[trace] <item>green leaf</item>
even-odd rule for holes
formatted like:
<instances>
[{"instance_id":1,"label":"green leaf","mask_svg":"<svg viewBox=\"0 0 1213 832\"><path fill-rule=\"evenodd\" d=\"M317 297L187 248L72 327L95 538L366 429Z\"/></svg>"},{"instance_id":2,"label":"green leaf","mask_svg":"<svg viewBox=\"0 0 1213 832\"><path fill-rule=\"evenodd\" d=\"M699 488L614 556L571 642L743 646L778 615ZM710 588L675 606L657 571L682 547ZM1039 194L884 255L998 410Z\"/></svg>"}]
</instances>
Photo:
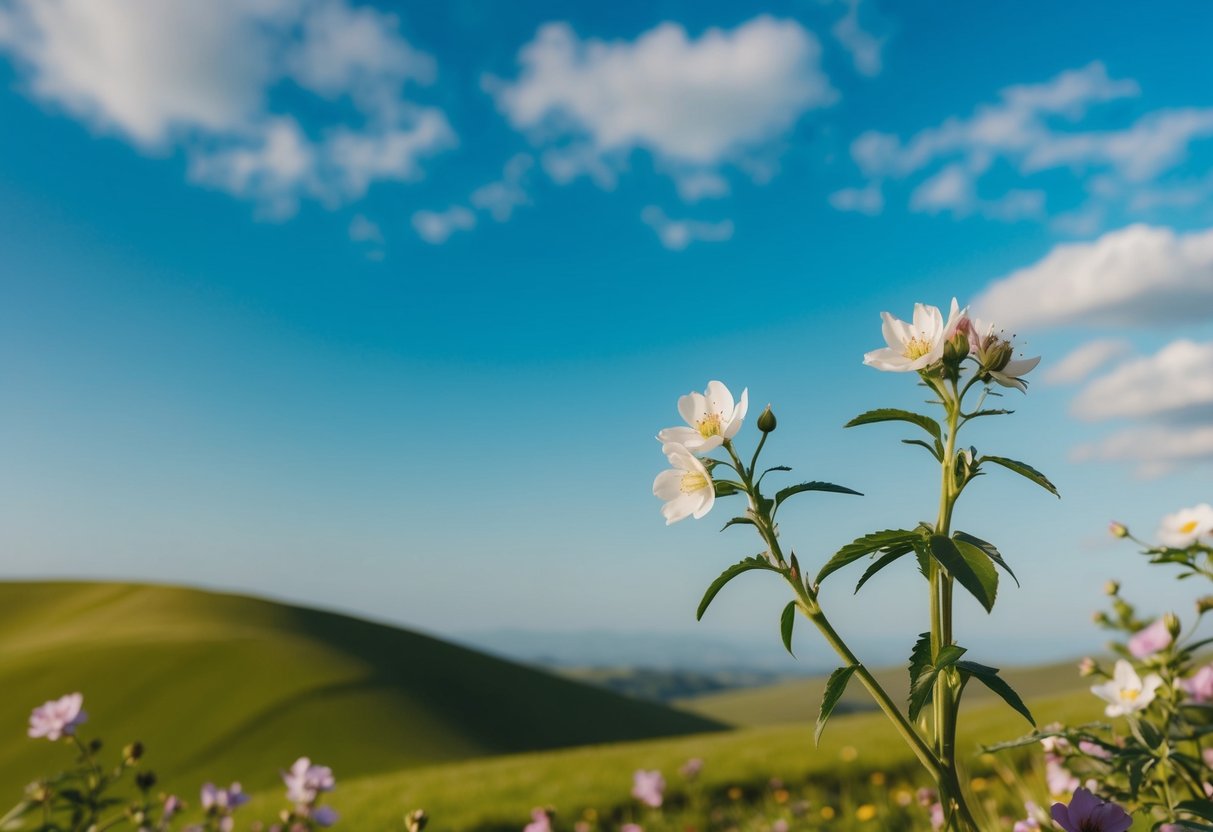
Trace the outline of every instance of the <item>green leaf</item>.
<instances>
[{"instance_id":1,"label":"green leaf","mask_svg":"<svg viewBox=\"0 0 1213 832\"><path fill-rule=\"evenodd\" d=\"M834 670L828 679L814 733L814 739L815 745L819 744L820 737L831 714L844 692L851 676L859 665L851 665Z\"/></svg>"},{"instance_id":2,"label":"green leaf","mask_svg":"<svg viewBox=\"0 0 1213 832\"><path fill-rule=\"evenodd\" d=\"M968 414L963 414L964 419L969 420L980 417L996 415L1008 415L1014 413L1015 411L1007 409L984 409Z\"/></svg>"},{"instance_id":3,"label":"green leaf","mask_svg":"<svg viewBox=\"0 0 1213 832\"><path fill-rule=\"evenodd\" d=\"M737 494L740 490L737 484L729 481L719 480L714 480L713 483L715 495L718 498L731 496Z\"/></svg>"},{"instance_id":4,"label":"green leaf","mask_svg":"<svg viewBox=\"0 0 1213 832\"><path fill-rule=\"evenodd\" d=\"M1165 740L1163 735L1153 724L1134 718L1128 720L1130 731L1134 737L1144 746L1152 751L1156 751L1161 748Z\"/></svg>"},{"instance_id":5,"label":"green leaf","mask_svg":"<svg viewBox=\"0 0 1213 832\"><path fill-rule=\"evenodd\" d=\"M1034 726L1036 725L1035 721L1029 710L1021 698L1007 682L999 676L999 669L968 661L957 661L956 666L967 678L975 678L996 694Z\"/></svg>"},{"instance_id":6,"label":"green leaf","mask_svg":"<svg viewBox=\"0 0 1213 832\"><path fill-rule=\"evenodd\" d=\"M755 521L748 517L735 517L726 522L726 523L720 530L723 531L731 526L743 524L756 525Z\"/></svg>"},{"instance_id":7,"label":"green leaf","mask_svg":"<svg viewBox=\"0 0 1213 832\"><path fill-rule=\"evenodd\" d=\"M796 601L790 601L785 607L781 616L781 634L784 645L789 654L796 657L792 650L792 638L797 609L797 605Z\"/></svg>"},{"instance_id":8,"label":"green leaf","mask_svg":"<svg viewBox=\"0 0 1213 832\"><path fill-rule=\"evenodd\" d=\"M932 534L929 539L930 550L932 555L953 577L977 599L988 612L992 611L997 591L997 573L989 559L981 550L964 543L957 543L942 535Z\"/></svg>"},{"instance_id":9,"label":"green leaf","mask_svg":"<svg viewBox=\"0 0 1213 832\"><path fill-rule=\"evenodd\" d=\"M701 619L712 601L724 586L735 577L746 572L758 569L770 571L779 571L766 560L758 555L745 559L723 571L720 576L713 581L704 594L697 611L697 620Z\"/></svg>"},{"instance_id":10,"label":"green leaf","mask_svg":"<svg viewBox=\"0 0 1213 832\"><path fill-rule=\"evenodd\" d=\"M889 421L903 421L917 425L929 433L937 440L942 440L942 430L939 424L933 419L924 415L908 411L897 409L882 408L866 412L854 418L844 426L848 428L861 425Z\"/></svg>"},{"instance_id":11,"label":"green leaf","mask_svg":"<svg viewBox=\"0 0 1213 832\"><path fill-rule=\"evenodd\" d=\"M938 461L942 461L942 449L941 444L937 439L934 446L922 440L914 439L903 439L901 442L908 445L916 445L924 448Z\"/></svg>"},{"instance_id":12,"label":"green leaf","mask_svg":"<svg viewBox=\"0 0 1213 832\"><path fill-rule=\"evenodd\" d=\"M911 544L906 544L889 550L881 557L872 564L865 572L855 587L855 594L872 577L881 570L915 549Z\"/></svg>"},{"instance_id":13,"label":"green leaf","mask_svg":"<svg viewBox=\"0 0 1213 832\"><path fill-rule=\"evenodd\" d=\"M1020 586L1017 578L996 547L988 542L962 531L955 531L952 538L958 543L963 542L980 549L993 561L1000 566L1015 580L1016 584Z\"/></svg>"},{"instance_id":14,"label":"green leaf","mask_svg":"<svg viewBox=\"0 0 1213 832\"><path fill-rule=\"evenodd\" d=\"M951 644L942 647L938 656L933 663L937 670L942 670L947 667L956 664L959 659L968 649L955 644Z\"/></svg>"},{"instance_id":15,"label":"green leaf","mask_svg":"<svg viewBox=\"0 0 1213 832\"><path fill-rule=\"evenodd\" d=\"M779 506L784 500L795 494L810 491L816 491L863 496L861 493L848 488L830 483L813 481L790 486L780 490L775 497L775 507Z\"/></svg>"},{"instance_id":16,"label":"green leaf","mask_svg":"<svg viewBox=\"0 0 1213 832\"><path fill-rule=\"evenodd\" d=\"M1028 479L1056 496L1061 497L1054 485L1049 481L1045 475L1028 465L1022 462L1002 457L988 456L979 457L979 462L992 462L1008 469Z\"/></svg>"},{"instance_id":17,"label":"green leaf","mask_svg":"<svg viewBox=\"0 0 1213 832\"><path fill-rule=\"evenodd\" d=\"M1191 800L1183 801L1176 805L1176 810L1188 813L1209 821L1213 821L1213 801L1205 799L1199 800Z\"/></svg>"},{"instance_id":18,"label":"green leaf","mask_svg":"<svg viewBox=\"0 0 1213 832\"><path fill-rule=\"evenodd\" d=\"M1016 739L1005 741L991 745L981 747L982 753L994 753L1000 751L1013 749L1038 744L1044 737L1054 736L1058 735L1054 733L1041 733L1035 732Z\"/></svg>"},{"instance_id":19,"label":"green leaf","mask_svg":"<svg viewBox=\"0 0 1213 832\"><path fill-rule=\"evenodd\" d=\"M936 673L932 665L931 644L931 634L927 632L920 635L913 648L909 660L910 692L909 703L910 701L909 713L911 719L916 719L923 706L930 700L931 691ZM920 689L919 680L928 677L930 678ZM920 693L919 697L914 696L916 691Z\"/></svg>"},{"instance_id":20,"label":"green leaf","mask_svg":"<svg viewBox=\"0 0 1213 832\"><path fill-rule=\"evenodd\" d=\"M887 551L902 545L910 544L921 535L920 531L900 530L886 530L866 535L841 548L822 568L815 581L819 584L826 576L860 558L881 551Z\"/></svg>"}]
</instances>

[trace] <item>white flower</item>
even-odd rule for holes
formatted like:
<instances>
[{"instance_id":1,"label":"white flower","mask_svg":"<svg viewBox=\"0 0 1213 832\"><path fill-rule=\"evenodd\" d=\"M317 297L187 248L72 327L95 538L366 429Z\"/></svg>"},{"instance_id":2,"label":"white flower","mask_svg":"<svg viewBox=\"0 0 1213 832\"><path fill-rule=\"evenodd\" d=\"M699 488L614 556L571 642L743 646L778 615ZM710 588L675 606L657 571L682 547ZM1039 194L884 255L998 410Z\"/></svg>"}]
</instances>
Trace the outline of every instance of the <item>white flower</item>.
<instances>
[{"instance_id":1,"label":"white flower","mask_svg":"<svg viewBox=\"0 0 1213 832\"><path fill-rule=\"evenodd\" d=\"M1026 393L1026 383L1020 379L1040 363L1040 357L1021 359L1013 359L1013 346L1010 340L995 334L993 325L972 317L963 327L970 341L971 351L981 366L995 382L1005 387L1015 388Z\"/></svg>"},{"instance_id":2,"label":"white flower","mask_svg":"<svg viewBox=\"0 0 1213 832\"><path fill-rule=\"evenodd\" d=\"M966 310L960 310L954 297L951 306L949 316L945 323L939 308L922 304L915 304L912 324L895 318L887 312L882 312L882 331L888 346L866 353L864 357L864 364L883 370L900 372L924 370L939 361L943 356L946 343L965 319Z\"/></svg>"},{"instance_id":3,"label":"white flower","mask_svg":"<svg viewBox=\"0 0 1213 832\"><path fill-rule=\"evenodd\" d=\"M666 501L661 511L668 526L691 515L698 520L711 511L715 498L715 488L709 473L701 461L682 445L675 443L666 443L662 449L674 468L658 473L653 486L654 495Z\"/></svg>"},{"instance_id":4,"label":"white flower","mask_svg":"<svg viewBox=\"0 0 1213 832\"><path fill-rule=\"evenodd\" d=\"M1128 661L1121 659L1116 663L1112 679L1106 683L1092 686L1091 692L1109 703L1105 710L1106 716L1113 717L1127 715L1144 709L1154 700L1156 689L1164 683L1161 677L1154 673L1148 674L1143 681Z\"/></svg>"},{"instance_id":5,"label":"white flower","mask_svg":"<svg viewBox=\"0 0 1213 832\"><path fill-rule=\"evenodd\" d=\"M1157 534L1162 544L1174 548L1185 548L1196 542L1200 537L1213 531L1213 507L1205 503L1196 506L1182 509L1163 518Z\"/></svg>"},{"instance_id":6,"label":"white flower","mask_svg":"<svg viewBox=\"0 0 1213 832\"><path fill-rule=\"evenodd\" d=\"M676 443L695 453L706 453L722 445L724 440L733 438L739 430L748 408L748 389L743 389L740 400L735 403L732 394L722 382L714 380L709 382L704 394L693 392L679 398L678 411L690 427L665 428L656 436L663 444Z\"/></svg>"}]
</instances>

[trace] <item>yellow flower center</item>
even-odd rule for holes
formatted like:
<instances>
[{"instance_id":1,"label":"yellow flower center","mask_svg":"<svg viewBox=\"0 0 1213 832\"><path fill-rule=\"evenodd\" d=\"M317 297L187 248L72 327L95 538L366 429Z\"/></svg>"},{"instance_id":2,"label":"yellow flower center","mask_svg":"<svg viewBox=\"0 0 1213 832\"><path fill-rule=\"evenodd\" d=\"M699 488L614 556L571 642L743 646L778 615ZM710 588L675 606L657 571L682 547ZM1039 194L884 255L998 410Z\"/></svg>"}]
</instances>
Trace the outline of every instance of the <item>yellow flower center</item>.
<instances>
[{"instance_id":1,"label":"yellow flower center","mask_svg":"<svg viewBox=\"0 0 1213 832\"><path fill-rule=\"evenodd\" d=\"M932 346L928 340L921 336L916 336L906 343L903 356L911 360L915 360L925 355L930 352Z\"/></svg>"},{"instance_id":2,"label":"yellow flower center","mask_svg":"<svg viewBox=\"0 0 1213 832\"><path fill-rule=\"evenodd\" d=\"M1198 521L1194 520L1191 520L1180 525L1178 531L1182 534L1190 534L1198 527Z\"/></svg>"},{"instance_id":3,"label":"yellow flower center","mask_svg":"<svg viewBox=\"0 0 1213 832\"><path fill-rule=\"evenodd\" d=\"M713 413L705 416L696 423L696 426L701 435L706 439L715 436L720 435L722 416L718 413Z\"/></svg>"},{"instance_id":4,"label":"yellow flower center","mask_svg":"<svg viewBox=\"0 0 1213 832\"><path fill-rule=\"evenodd\" d=\"M1124 689L1119 692L1119 697L1123 702L1133 703L1139 698L1141 691L1136 689Z\"/></svg>"},{"instance_id":5,"label":"yellow flower center","mask_svg":"<svg viewBox=\"0 0 1213 832\"><path fill-rule=\"evenodd\" d=\"M710 482L707 476L697 472L688 472L682 476L680 486L682 492L688 494L708 487Z\"/></svg>"}]
</instances>

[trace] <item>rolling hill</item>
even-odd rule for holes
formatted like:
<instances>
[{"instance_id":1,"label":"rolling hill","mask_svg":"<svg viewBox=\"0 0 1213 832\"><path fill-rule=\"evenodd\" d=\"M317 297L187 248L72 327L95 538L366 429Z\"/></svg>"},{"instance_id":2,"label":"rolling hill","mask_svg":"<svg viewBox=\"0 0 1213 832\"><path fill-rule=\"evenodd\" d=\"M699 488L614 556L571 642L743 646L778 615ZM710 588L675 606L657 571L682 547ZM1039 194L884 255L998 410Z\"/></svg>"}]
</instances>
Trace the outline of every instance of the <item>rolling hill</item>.
<instances>
[{"instance_id":1,"label":"rolling hill","mask_svg":"<svg viewBox=\"0 0 1213 832\"><path fill-rule=\"evenodd\" d=\"M241 780L252 789L276 785L278 771L303 754L331 766L344 778L377 775L429 764L492 755L712 731L724 727L715 720L623 696L492 657L416 633L342 615L245 597L180 588L131 584L0 583L0 789L14 797L37 773L53 771L68 751L24 736L30 708L69 691L83 691L90 722L81 733L105 738L112 753L134 738L145 742L151 766L166 784L192 791L199 782Z\"/></svg>"}]
</instances>

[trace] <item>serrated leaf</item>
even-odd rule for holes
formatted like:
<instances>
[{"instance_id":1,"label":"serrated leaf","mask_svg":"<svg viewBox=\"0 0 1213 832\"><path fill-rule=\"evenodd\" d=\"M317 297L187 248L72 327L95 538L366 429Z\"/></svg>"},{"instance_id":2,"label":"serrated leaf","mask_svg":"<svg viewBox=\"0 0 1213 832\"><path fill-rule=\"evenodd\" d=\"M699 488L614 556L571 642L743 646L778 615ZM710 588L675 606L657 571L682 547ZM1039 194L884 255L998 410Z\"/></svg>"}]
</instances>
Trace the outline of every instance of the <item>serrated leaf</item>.
<instances>
[{"instance_id":1,"label":"serrated leaf","mask_svg":"<svg viewBox=\"0 0 1213 832\"><path fill-rule=\"evenodd\" d=\"M937 447L940 443L936 439L936 447L929 444L923 440L913 439L904 439L900 441L904 444L920 446L927 450L937 461L942 461L942 450Z\"/></svg>"},{"instance_id":2,"label":"serrated leaf","mask_svg":"<svg viewBox=\"0 0 1213 832\"><path fill-rule=\"evenodd\" d=\"M743 573L758 569L770 571L779 571L763 558L756 555L745 559L723 571L712 583L705 592L697 611L697 620L701 619L711 602L725 585L734 578Z\"/></svg>"},{"instance_id":3,"label":"serrated leaf","mask_svg":"<svg viewBox=\"0 0 1213 832\"><path fill-rule=\"evenodd\" d=\"M936 674L932 665L931 644L931 633L921 633L912 650L909 660L910 692L909 701L909 714L911 719L916 719L923 706L930 701L932 688ZM924 679L928 680L920 686L920 681ZM920 696L914 695L917 690Z\"/></svg>"},{"instance_id":4,"label":"serrated leaf","mask_svg":"<svg viewBox=\"0 0 1213 832\"><path fill-rule=\"evenodd\" d=\"M801 492L815 491L863 496L861 493L848 488L831 483L812 481L789 486L776 493L775 500L775 508L789 497Z\"/></svg>"},{"instance_id":5,"label":"serrated leaf","mask_svg":"<svg viewBox=\"0 0 1213 832\"><path fill-rule=\"evenodd\" d=\"M992 611L997 591L997 573L989 559L981 550L964 543L958 543L942 535L932 534L929 539L930 550L933 557L966 589L979 601L988 612Z\"/></svg>"},{"instance_id":6,"label":"serrated leaf","mask_svg":"<svg viewBox=\"0 0 1213 832\"><path fill-rule=\"evenodd\" d=\"M953 533L953 540L967 543L981 550L992 560L1001 567L1011 576L1019 587L1019 581L997 548L993 544L962 531L957 531Z\"/></svg>"},{"instance_id":7,"label":"serrated leaf","mask_svg":"<svg viewBox=\"0 0 1213 832\"><path fill-rule=\"evenodd\" d=\"M816 582L820 584L826 576L860 558L884 550L889 550L899 545L910 544L922 535L919 531L899 530L885 530L866 535L841 548L822 568L817 575Z\"/></svg>"},{"instance_id":8,"label":"serrated leaf","mask_svg":"<svg viewBox=\"0 0 1213 832\"><path fill-rule=\"evenodd\" d=\"M726 522L720 531L723 531L731 526L743 524L756 525L755 521L748 517L735 517Z\"/></svg>"},{"instance_id":9,"label":"serrated leaf","mask_svg":"<svg viewBox=\"0 0 1213 832\"><path fill-rule=\"evenodd\" d=\"M858 582L855 588L855 594L872 577L884 568L915 549L911 544L906 545L893 548L889 550L872 564L865 572Z\"/></svg>"},{"instance_id":10,"label":"serrated leaf","mask_svg":"<svg viewBox=\"0 0 1213 832\"><path fill-rule=\"evenodd\" d=\"M854 418L844 425L845 428L888 421L902 421L917 425L926 431L938 440L942 440L942 430L939 424L933 419L924 415L900 409L883 408L868 411Z\"/></svg>"},{"instance_id":11,"label":"serrated leaf","mask_svg":"<svg viewBox=\"0 0 1213 832\"><path fill-rule=\"evenodd\" d=\"M998 669L970 661L957 661L955 667L969 678L975 678L996 694L1034 726L1036 725L1034 718L1020 696L1013 689L999 674Z\"/></svg>"},{"instance_id":12,"label":"serrated leaf","mask_svg":"<svg viewBox=\"0 0 1213 832\"><path fill-rule=\"evenodd\" d=\"M1043 473L1022 462L1002 457L984 456L979 459L983 462L992 462L1010 470L1028 479L1058 497L1061 497L1056 488Z\"/></svg>"},{"instance_id":13,"label":"serrated leaf","mask_svg":"<svg viewBox=\"0 0 1213 832\"><path fill-rule=\"evenodd\" d=\"M955 644L950 644L942 647L933 664L938 671L957 663L959 659L968 649Z\"/></svg>"},{"instance_id":14,"label":"serrated leaf","mask_svg":"<svg viewBox=\"0 0 1213 832\"><path fill-rule=\"evenodd\" d=\"M815 745L819 744L820 737L829 718L845 690L850 678L856 669L857 664L835 669L827 681L819 714L815 727L814 738Z\"/></svg>"},{"instance_id":15,"label":"serrated leaf","mask_svg":"<svg viewBox=\"0 0 1213 832\"><path fill-rule=\"evenodd\" d=\"M792 638L797 609L797 605L796 601L790 601L785 607L781 616L781 634L784 646L788 653L794 657L796 657L792 650Z\"/></svg>"},{"instance_id":16,"label":"serrated leaf","mask_svg":"<svg viewBox=\"0 0 1213 832\"><path fill-rule=\"evenodd\" d=\"M908 714L911 720L917 720L924 706L931 701L933 688L939 672L935 667L929 666L922 671L914 682L910 690Z\"/></svg>"}]
</instances>

